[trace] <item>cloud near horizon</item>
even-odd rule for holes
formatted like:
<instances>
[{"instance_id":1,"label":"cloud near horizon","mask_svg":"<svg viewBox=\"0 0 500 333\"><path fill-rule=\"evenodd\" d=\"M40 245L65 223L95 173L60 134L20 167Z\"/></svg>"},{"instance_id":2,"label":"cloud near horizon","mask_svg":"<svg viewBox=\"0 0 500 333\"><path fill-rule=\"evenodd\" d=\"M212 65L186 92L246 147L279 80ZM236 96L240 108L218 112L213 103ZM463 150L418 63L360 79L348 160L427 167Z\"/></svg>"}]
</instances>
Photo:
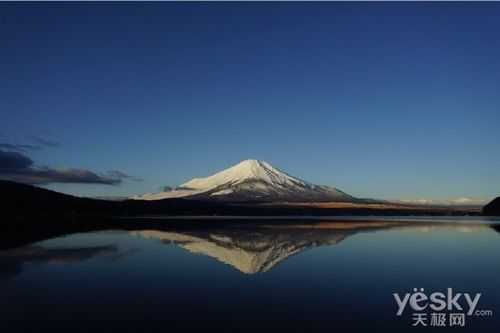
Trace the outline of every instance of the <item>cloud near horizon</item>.
<instances>
[{"instance_id":1,"label":"cloud near horizon","mask_svg":"<svg viewBox=\"0 0 500 333\"><path fill-rule=\"evenodd\" d=\"M32 151L40 150L43 148L42 147L38 145L24 144L13 144L2 142L4 143L0 143L0 149L5 149L9 151L25 152Z\"/></svg>"},{"instance_id":2,"label":"cloud near horizon","mask_svg":"<svg viewBox=\"0 0 500 333\"><path fill-rule=\"evenodd\" d=\"M107 185L119 185L124 179L128 179L136 181L141 181L141 179L131 176L121 171L116 170L112 170L105 174L100 174L86 169L74 168L58 169L47 167L36 166L32 159L18 151L8 151L0 150L0 179L14 181L34 185L44 185L54 183L100 184Z\"/></svg>"},{"instance_id":3,"label":"cloud near horizon","mask_svg":"<svg viewBox=\"0 0 500 333\"><path fill-rule=\"evenodd\" d=\"M126 179L139 182L143 181L143 179L141 178L132 176L125 173L121 171L117 170L111 170L106 173L108 177L119 179Z\"/></svg>"},{"instance_id":4,"label":"cloud near horizon","mask_svg":"<svg viewBox=\"0 0 500 333\"><path fill-rule=\"evenodd\" d=\"M51 148L60 147L62 143L52 140L39 136L32 135L34 136L30 136L30 139L37 143L38 145L46 147L53 147Z\"/></svg>"},{"instance_id":5,"label":"cloud near horizon","mask_svg":"<svg viewBox=\"0 0 500 333\"><path fill-rule=\"evenodd\" d=\"M423 198L417 199L398 199L393 201L409 204L426 205L473 205L471 206L478 205L483 205L489 202L490 199L482 198L476 198L460 197L458 198L436 199L427 199Z\"/></svg>"},{"instance_id":6,"label":"cloud near horizon","mask_svg":"<svg viewBox=\"0 0 500 333\"><path fill-rule=\"evenodd\" d=\"M14 144L6 142L0 142L0 149L3 149L7 151L14 151L19 152L26 153L30 151L37 151L41 150L45 148L56 148L61 146L61 143L53 140L47 139L43 137L39 136L30 136L29 138L34 144Z\"/></svg>"}]
</instances>

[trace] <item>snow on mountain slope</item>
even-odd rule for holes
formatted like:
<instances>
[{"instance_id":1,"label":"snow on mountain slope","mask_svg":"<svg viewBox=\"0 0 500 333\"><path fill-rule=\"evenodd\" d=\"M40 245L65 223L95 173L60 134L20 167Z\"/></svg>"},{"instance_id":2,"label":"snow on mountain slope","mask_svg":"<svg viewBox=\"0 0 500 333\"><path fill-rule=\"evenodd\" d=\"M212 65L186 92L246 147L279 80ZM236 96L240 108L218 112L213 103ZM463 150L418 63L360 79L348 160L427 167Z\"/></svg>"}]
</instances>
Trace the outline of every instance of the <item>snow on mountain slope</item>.
<instances>
[{"instance_id":1,"label":"snow on mountain slope","mask_svg":"<svg viewBox=\"0 0 500 333\"><path fill-rule=\"evenodd\" d=\"M276 169L266 162L255 160L245 160L234 166L206 178L195 178L180 186L183 188L200 189L206 189L216 187L225 184L229 184L236 185L244 182L247 180L257 179L269 184L280 185L289 185L298 184L305 185L305 182L301 181L286 174Z\"/></svg>"},{"instance_id":2,"label":"snow on mountain slope","mask_svg":"<svg viewBox=\"0 0 500 333\"><path fill-rule=\"evenodd\" d=\"M154 200L185 197L196 199L206 199L236 201L348 201L356 200L353 197L333 187L315 185L291 176L275 168L265 161L251 160L245 160L234 166L205 178L195 178L185 183L173 190L133 197L133 199L148 200Z\"/></svg>"}]
</instances>

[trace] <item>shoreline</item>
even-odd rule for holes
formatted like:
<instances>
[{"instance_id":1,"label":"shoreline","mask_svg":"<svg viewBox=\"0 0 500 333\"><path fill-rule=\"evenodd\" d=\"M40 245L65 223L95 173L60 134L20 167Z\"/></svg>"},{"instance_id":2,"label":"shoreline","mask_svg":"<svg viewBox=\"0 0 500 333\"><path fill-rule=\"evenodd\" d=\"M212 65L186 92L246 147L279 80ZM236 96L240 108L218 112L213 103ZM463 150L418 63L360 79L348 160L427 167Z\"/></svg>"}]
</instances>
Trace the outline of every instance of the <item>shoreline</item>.
<instances>
[{"instance_id":1,"label":"shoreline","mask_svg":"<svg viewBox=\"0 0 500 333\"><path fill-rule=\"evenodd\" d=\"M214 230L224 228L242 229L255 227L276 228L296 228L300 229L317 228L328 229L343 228L355 228L361 225L368 227L375 227L379 225L406 226L416 225L421 226L489 226L500 231L500 217L464 217L442 216L437 218L430 216L425 217L391 216L335 216L331 217L319 216L222 216L171 216L99 217L52 217L48 224L49 216L29 218L25 220L14 219L4 223L2 233L0 233L0 250L13 248L56 237L60 237L71 234L112 230L142 230L147 229L170 230Z\"/></svg>"}]
</instances>

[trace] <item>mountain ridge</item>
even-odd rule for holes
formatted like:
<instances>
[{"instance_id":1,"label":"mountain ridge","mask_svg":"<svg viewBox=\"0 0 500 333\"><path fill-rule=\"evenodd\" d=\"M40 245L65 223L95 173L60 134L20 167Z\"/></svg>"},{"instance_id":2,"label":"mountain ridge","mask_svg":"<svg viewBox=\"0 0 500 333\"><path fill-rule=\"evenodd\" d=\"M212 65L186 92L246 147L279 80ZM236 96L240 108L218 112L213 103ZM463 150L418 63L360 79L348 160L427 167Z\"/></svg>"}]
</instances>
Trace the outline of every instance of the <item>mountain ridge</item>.
<instances>
[{"instance_id":1,"label":"mountain ridge","mask_svg":"<svg viewBox=\"0 0 500 333\"><path fill-rule=\"evenodd\" d=\"M248 159L226 169L204 178L194 178L184 183L171 191L164 191L156 193L149 193L139 196L132 197L132 199L147 200L159 200L169 198L187 198L209 200L234 201L280 201L303 202L323 202L327 201L356 202L358 199L334 187L313 184L293 176L274 167L267 162L260 160Z\"/></svg>"},{"instance_id":2,"label":"mountain ridge","mask_svg":"<svg viewBox=\"0 0 500 333\"><path fill-rule=\"evenodd\" d=\"M178 198L148 201L144 200L132 200L114 201L77 197L42 188L15 182L0 180L0 192L2 196L2 213L5 218L2 225L13 231L30 229L37 235L49 229L86 228L90 225L95 226L122 223L136 223L131 219L120 219L120 217L145 217L149 216L190 217L193 223L208 223L205 219L195 222L196 216L218 218L223 216L262 217L293 216L303 218L312 216L365 215L389 215L393 216L412 215L478 215L480 211L450 207L423 207L393 203L377 203L373 200L361 199L356 203L328 202L288 203L284 202L244 202L214 201ZM191 223L186 218L177 221L182 224ZM216 224L233 222L220 220Z\"/></svg>"},{"instance_id":3,"label":"mountain ridge","mask_svg":"<svg viewBox=\"0 0 500 333\"><path fill-rule=\"evenodd\" d=\"M494 199L486 205L484 206L482 211L483 213L483 215L500 216L500 197L497 197Z\"/></svg>"}]
</instances>

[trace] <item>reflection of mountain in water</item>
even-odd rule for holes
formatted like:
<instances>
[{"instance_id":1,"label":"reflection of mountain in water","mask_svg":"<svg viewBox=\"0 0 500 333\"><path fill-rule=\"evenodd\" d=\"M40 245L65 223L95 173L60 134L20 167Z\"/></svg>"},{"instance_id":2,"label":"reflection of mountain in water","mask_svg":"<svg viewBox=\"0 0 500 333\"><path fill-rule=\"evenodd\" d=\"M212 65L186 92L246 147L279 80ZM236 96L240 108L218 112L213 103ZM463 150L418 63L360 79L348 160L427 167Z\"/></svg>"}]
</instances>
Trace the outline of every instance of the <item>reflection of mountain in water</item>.
<instances>
[{"instance_id":1,"label":"reflection of mountain in water","mask_svg":"<svg viewBox=\"0 0 500 333\"><path fill-rule=\"evenodd\" d=\"M317 247L337 244L348 236L359 232L378 229L383 227L331 228L316 228L297 225L292 227L266 227L254 229L224 229L208 230L164 231L148 230L131 232L135 235L152 239L158 239L167 244L175 244L193 253L207 255L233 267L244 273L251 274L268 271L287 258L302 251Z\"/></svg>"}]
</instances>

